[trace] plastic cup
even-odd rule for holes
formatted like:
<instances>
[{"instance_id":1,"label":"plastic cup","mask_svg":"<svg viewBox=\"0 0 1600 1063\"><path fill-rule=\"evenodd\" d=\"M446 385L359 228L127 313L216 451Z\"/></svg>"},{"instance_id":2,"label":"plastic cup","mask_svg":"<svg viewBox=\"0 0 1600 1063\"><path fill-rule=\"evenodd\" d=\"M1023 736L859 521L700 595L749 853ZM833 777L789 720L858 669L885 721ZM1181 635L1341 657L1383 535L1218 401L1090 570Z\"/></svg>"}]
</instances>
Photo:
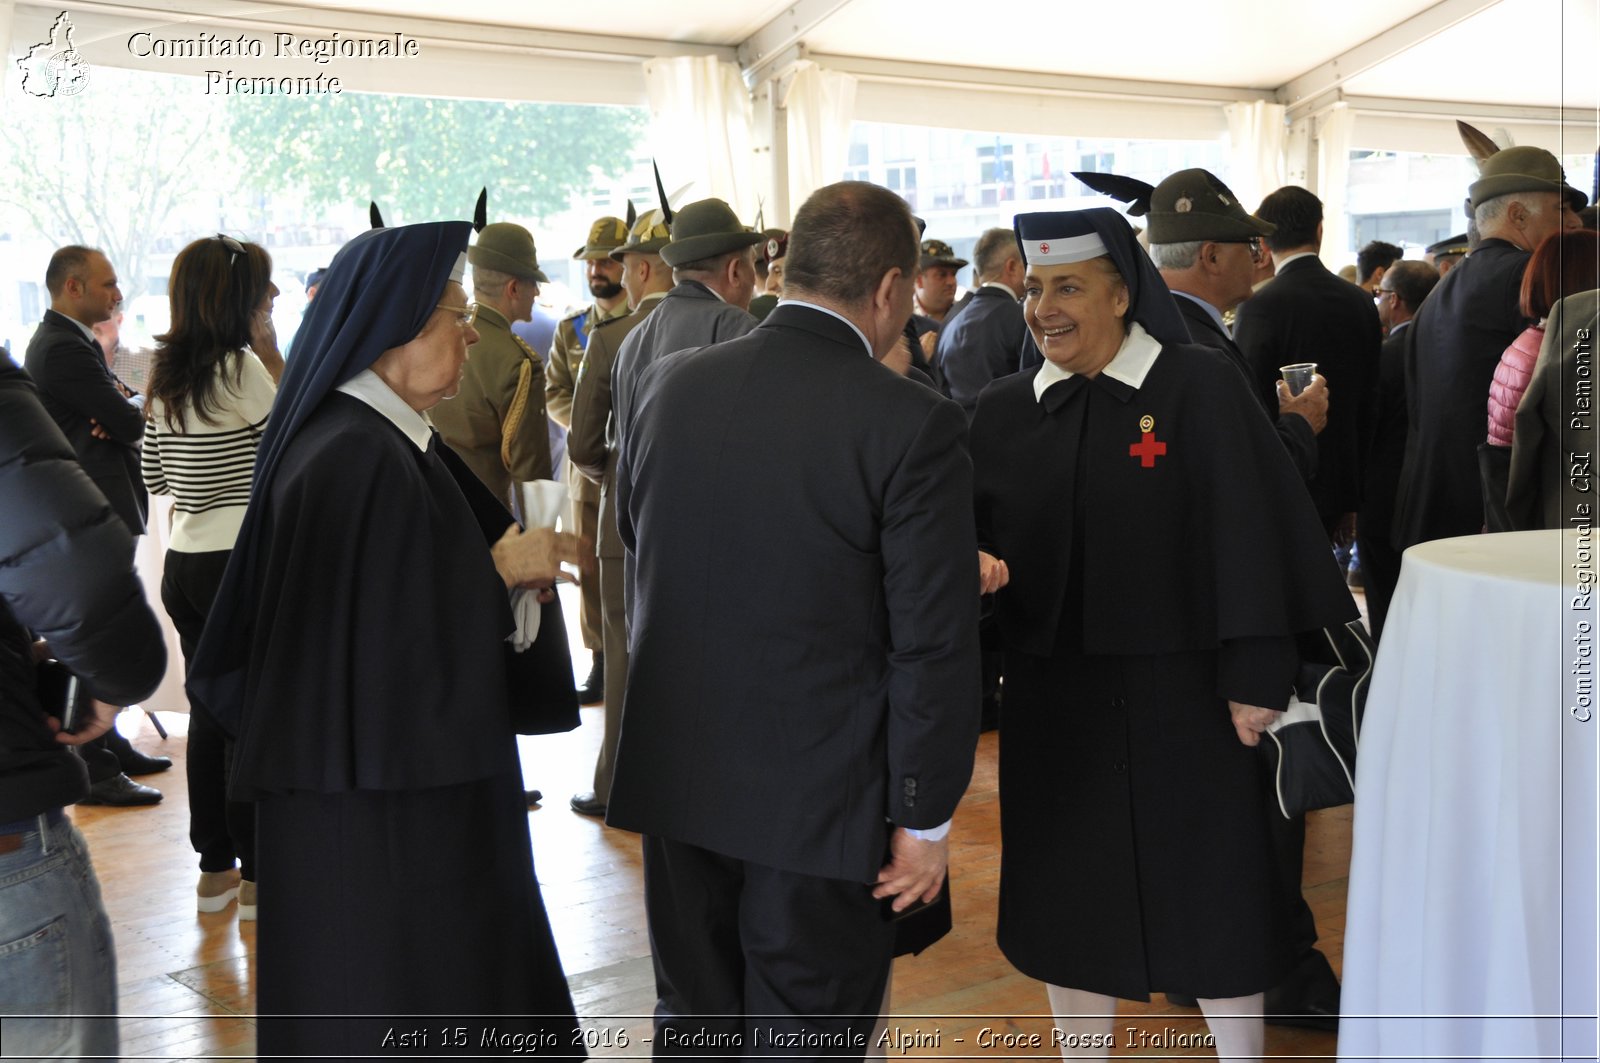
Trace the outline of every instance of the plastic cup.
<instances>
[{"instance_id":1,"label":"plastic cup","mask_svg":"<svg viewBox=\"0 0 1600 1063\"><path fill-rule=\"evenodd\" d=\"M1279 368L1283 379L1288 385L1291 395L1298 395L1311 384L1317 369L1317 363L1311 362L1288 364Z\"/></svg>"}]
</instances>

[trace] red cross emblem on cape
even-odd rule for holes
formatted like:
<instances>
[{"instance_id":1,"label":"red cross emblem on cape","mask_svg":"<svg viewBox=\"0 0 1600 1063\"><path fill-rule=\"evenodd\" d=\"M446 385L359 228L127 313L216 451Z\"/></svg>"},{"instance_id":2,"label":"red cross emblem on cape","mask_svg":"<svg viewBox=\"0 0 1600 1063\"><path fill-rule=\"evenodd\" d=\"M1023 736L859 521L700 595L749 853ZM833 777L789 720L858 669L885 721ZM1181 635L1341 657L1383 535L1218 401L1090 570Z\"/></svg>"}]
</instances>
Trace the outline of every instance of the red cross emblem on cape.
<instances>
[{"instance_id":1,"label":"red cross emblem on cape","mask_svg":"<svg viewBox=\"0 0 1600 1063\"><path fill-rule=\"evenodd\" d=\"M1153 416L1146 414L1141 417L1139 425L1142 436L1141 442L1129 445L1129 455L1140 459L1141 468L1153 468L1157 457L1166 455L1168 448L1166 443L1155 438Z\"/></svg>"}]
</instances>

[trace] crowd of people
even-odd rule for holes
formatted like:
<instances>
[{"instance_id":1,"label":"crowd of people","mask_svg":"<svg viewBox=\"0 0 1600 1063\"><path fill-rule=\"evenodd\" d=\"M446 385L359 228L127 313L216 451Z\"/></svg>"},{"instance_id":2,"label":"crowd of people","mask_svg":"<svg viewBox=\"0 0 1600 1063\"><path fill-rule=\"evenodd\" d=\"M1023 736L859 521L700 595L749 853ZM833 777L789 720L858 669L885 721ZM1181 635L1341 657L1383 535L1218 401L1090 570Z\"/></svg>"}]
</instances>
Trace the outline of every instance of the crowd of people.
<instances>
[{"instance_id":1,"label":"crowd of people","mask_svg":"<svg viewBox=\"0 0 1600 1063\"><path fill-rule=\"evenodd\" d=\"M527 683L605 709L594 782L569 807L643 836L644 891L657 989L655 1054L867 1055L889 1009L890 961L947 933L949 837L983 727L998 723L1002 836L998 944L1012 965L1045 984L1064 1057L1108 1055L1116 1000L1163 994L1202 1010L1222 1059L1258 1059L1267 1021L1336 1023L1339 989L1299 886L1305 821L1278 812L1257 746L1288 704L1295 674L1316 633L1357 619L1357 572L1379 638L1404 547L1433 538L1537 525L1557 509L1543 406L1572 321L1592 321L1600 235L1579 229L1584 199L1541 148L1510 148L1488 158L1470 191L1473 227L1419 259L1370 244L1347 281L1322 265L1322 202L1301 187L1277 189L1252 212L1211 172L1183 169L1148 189L1135 228L1113 209L1025 213L976 240L974 291L957 300L959 257L886 188L845 181L811 195L787 231L750 228L716 198L595 221L578 251L594 302L562 319L544 351L521 332L545 277L531 233L513 222L378 225L337 252L286 359L272 329L272 259L261 246L221 234L193 241L172 266L170 322L137 389L122 381L93 329L114 320L121 289L104 253L69 245L45 269L52 302L21 366L0 368L0 943L59 933L74 976L66 998L0 959L0 1004L8 1050L38 1056L116 1054L114 957L92 870L66 806L149 802L106 740L116 711L153 690L165 664L160 633L130 565L150 492L174 498L160 598L181 643L191 710L186 762L198 909L258 920L255 984L262 1057L370 1055L395 1016L438 1016L582 1055L577 1019L536 881L514 738ZM589 678L541 676L517 665L517 651L558 635L550 610L562 563L578 566ZM570 492L572 531L533 521L515 485L561 478ZM48 661L70 670L85 697L50 694Z\"/></svg>"}]
</instances>

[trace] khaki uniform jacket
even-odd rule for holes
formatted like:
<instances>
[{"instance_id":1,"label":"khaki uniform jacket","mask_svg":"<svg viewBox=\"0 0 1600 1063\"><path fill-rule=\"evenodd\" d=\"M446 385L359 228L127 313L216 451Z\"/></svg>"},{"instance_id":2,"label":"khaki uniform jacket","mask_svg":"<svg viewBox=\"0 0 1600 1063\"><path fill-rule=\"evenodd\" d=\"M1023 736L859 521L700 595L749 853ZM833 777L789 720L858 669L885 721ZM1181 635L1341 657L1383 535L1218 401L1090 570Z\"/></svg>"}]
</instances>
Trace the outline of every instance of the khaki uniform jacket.
<instances>
[{"instance_id":1,"label":"khaki uniform jacket","mask_svg":"<svg viewBox=\"0 0 1600 1063\"><path fill-rule=\"evenodd\" d=\"M512 481L552 478L552 472L541 360L527 344L513 334L505 317L493 308L480 304L476 327L481 339L470 348L459 394L436 405L429 413L441 436L495 495L510 504Z\"/></svg>"},{"instance_id":2,"label":"khaki uniform jacket","mask_svg":"<svg viewBox=\"0 0 1600 1063\"><path fill-rule=\"evenodd\" d=\"M661 304L664 295L647 299L637 310L624 317L611 319L592 329L573 395L567 449L569 459L584 476L599 485L601 495L597 557L619 559L625 555L618 531L612 491L617 460L612 405L612 372L616 357L624 339Z\"/></svg>"},{"instance_id":3,"label":"khaki uniform jacket","mask_svg":"<svg viewBox=\"0 0 1600 1063\"><path fill-rule=\"evenodd\" d=\"M625 299L620 299L610 312L604 311L593 304L562 319L558 324L545 365L545 401L548 418L570 430L573 398L588 338L600 324L628 316L630 312ZM568 485L576 501L598 501L599 485L579 473L568 476Z\"/></svg>"}]
</instances>

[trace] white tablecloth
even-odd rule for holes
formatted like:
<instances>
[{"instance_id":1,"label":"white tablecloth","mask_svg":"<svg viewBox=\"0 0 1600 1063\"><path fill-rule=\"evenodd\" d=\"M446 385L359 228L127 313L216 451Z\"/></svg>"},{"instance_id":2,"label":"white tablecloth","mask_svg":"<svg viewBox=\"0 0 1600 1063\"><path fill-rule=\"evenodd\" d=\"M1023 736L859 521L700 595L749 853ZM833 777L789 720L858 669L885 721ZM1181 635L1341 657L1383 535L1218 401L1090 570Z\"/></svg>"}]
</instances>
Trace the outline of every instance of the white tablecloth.
<instances>
[{"instance_id":1,"label":"white tablecloth","mask_svg":"<svg viewBox=\"0 0 1600 1063\"><path fill-rule=\"evenodd\" d=\"M1344 956L1339 1058L1347 1062L1417 1056L1455 1060L1533 1056L1545 1059L1596 1059L1596 754L1600 715L1595 699L1597 612L1588 597L1600 533L1545 531L1477 536L1426 543L1407 551L1372 682L1360 744Z\"/></svg>"}]
</instances>

